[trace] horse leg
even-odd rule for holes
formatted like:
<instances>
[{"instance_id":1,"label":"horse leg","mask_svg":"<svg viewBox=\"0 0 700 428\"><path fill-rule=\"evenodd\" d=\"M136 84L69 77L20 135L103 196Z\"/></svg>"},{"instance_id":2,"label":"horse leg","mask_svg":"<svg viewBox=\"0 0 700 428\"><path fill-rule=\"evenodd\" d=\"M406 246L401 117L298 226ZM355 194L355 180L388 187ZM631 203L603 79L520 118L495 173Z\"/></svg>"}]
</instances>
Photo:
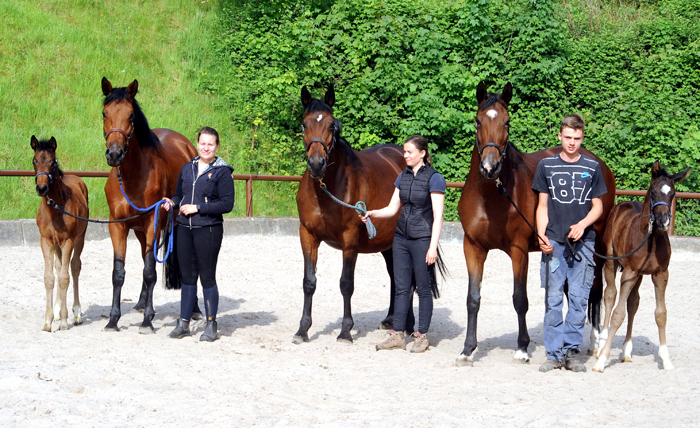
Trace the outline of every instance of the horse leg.
<instances>
[{"instance_id":1,"label":"horse leg","mask_svg":"<svg viewBox=\"0 0 700 428\"><path fill-rule=\"evenodd\" d=\"M665 302L665 295L668 279L668 271L666 270L652 276L652 281L654 284L656 301L655 318L659 332L659 342L660 344L658 354L662 361L664 370L670 370L674 368L669 355L666 342L666 328L667 314Z\"/></svg>"},{"instance_id":2,"label":"horse leg","mask_svg":"<svg viewBox=\"0 0 700 428\"><path fill-rule=\"evenodd\" d=\"M55 280L54 271L54 254L53 245L46 240L42 236L41 241L41 247L45 266L44 277L44 281L46 293L46 302L45 323L42 329L43 331L52 332L52 322L54 317L53 304L53 291Z\"/></svg>"},{"instance_id":3,"label":"horse leg","mask_svg":"<svg viewBox=\"0 0 700 428\"><path fill-rule=\"evenodd\" d=\"M457 366L473 366L473 353L477 346L477 340L476 336L477 326L477 318L480 305L480 291L483 274L483 266L489 251L474 245L469 242L466 236L463 241L463 247L468 270L469 281L467 302L467 333L463 350L456 360Z\"/></svg>"},{"instance_id":4,"label":"horse leg","mask_svg":"<svg viewBox=\"0 0 700 428\"><path fill-rule=\"evenodd\" d=\"M602 329L595 348L596 353L596 357L600 357L600 350L607 340L609 335L610 321L611 316L614 305L617 298L616 275L616 269L619 264L611 260L605 261L604 272L606 286L604 292L604 305L605 309ZM592 329L591 343L593 343L593 333L594 329Z\"/></svg>"},{"instance_id":5,"label":"horse leg","mask_svg":"<svg viewBox=\"0 0 700 428\"><path fill-rule=\"evenodd\" d=\"M155 265L156 264L154 255L152 251L152 247L148 246L150 250L146 254L144 260L143 280L147 287L146 304L143 321L139 328L139 333L144 334L151 334L155 332L152 322L155 315L155 312L153 304L153 293L155 284L157 281L157 275Z\"/></svg>"},{"instance_id":6,"label":"horse leg","mask_svg":"<svg viewBox=\"0 0 700 428\"><path fill-rule=\"evenodd\" d=\"M300 225L300 238L304 261L304 274L303 285L304 297L303 312L299 329L293 338L293 343L298 344L309 341L308 331L312 324L312 318L311 314L312 304L312 300L316 287L316 266L318 255L318 249L320 242L302 225Z\"/></svg>"},{"instance_id":7,"label":"horse leg","mask_svg":"<svg viewBox=\"0 0 700 428\"><path fill-rule=\"evenodd\" d=\"M639 294L639 288L643 277L640 275L637 282L632 289L627 300L627 309L628 317L626 337L623 343L621 362L632 362L632 356L631 356L633 347L632 340L632 333L634 318L638 309L640 297Z\"/></svg>"},{"instance_id":8,"label":"horse leg","mask_svg":"<svg viewBox=\"0 0 700 428\"><path fill-rule=\"evenodd\" d=\"M132 308L132 312L144 312L146 307L147 297L147 285L145 279L142 282L142 287L137 304ZM146 234L143 232L134 230L134 233L138 240L141 246L142 258L145 265L146 251L147 246L146 239Z\"/></svg>"},{"instance_id":9,"label":"horse leg","mask_svg":"<svg viewBox=\"0 0 700 428\"><path fill-rule=\"evenodd\" d=\"M354 292L354 272L358 253L356 248L343 249L343 268L340 281L340 290L343 297L343 305L344 309L341 332L337 338L338 342L352 343L353 341L351 333L354 323L352 316L351 299Z\"/></svg>"},{"instance_id":10,"label":"horse leg","mask_svg":"<svg viewBox=\"0 0 700 428\"><path fill-rule=\"evenodd\" d=\"M112 280L113 286L113 294L112 305L110 313L110 319L105 329L107 331L119 331L118 322L121 316L120 301L121 303L121 291L125 277L125 262L128 228L122 223L109 223L109 229L114 251L113 268Z\"/></svg>"},{"instance_id":11,"label":"horse leg","mask_svg":"<svg viewBox=\"0 0 700 428\"><path fill-rule=\"evenodd\" d=\"M385 262L390 278L390 301L389 310L387 315L385 319L380 322L379 328L383 330L391 330L393 327L394 307L395 291L395 285L393 263L393 253L391 248L381 253L384 258Z\"/></svg>"},{"instance_id":12,"label":"horse leg","mask_svg":"<svg viewBox=\"0 0 700 428\"><path fill-rule=\"evenodd\" d=\"M604 260L594 256L595 263L594 278L592 286L589 294L587 311L589 320L591 323L591 331L588 355L598 355L599 344L601 335L600 320L601 302L603 299L603 270ZM601 247L596 245L597 250L602 252Z\"/></svg>"},{"instance_id":13,"label":"horse leg","mask_svg":"<svg viewBox=\"0 0 700 428\"><path fill-rule=\"evenodd\" d=\"M515 354L513 361L515 363L529 363L528 347L530 339L527 328L526 315L529 308L529 304L527 294L527 284L528 262L529 260L528 253L517 248L514 248L510 253L514 275L514 289L512 298L514 307L517 314L519 330L518 337L518 349ZM528 248L524 244L521 248Z\"/></svg>"},{"instance_id":14,"label":"horse leg","mask_svg":"<svg viewBox=\"0 0 700 428\"><path fill-rule=\"evenodd\" d=\"M57 261L58 284L59 286L57 294L58 296L57 300L60 305L59 311L60 317L60 323L59 330L68 330L67 317L68 313L67 306L67 292L70 282L70 277L69 270L71 258L73 251L73 240L67 240L61 248L60 255L60 263Z\"/></svg>"},{"instance_id":15,"label":"horse leg","mask_svg":"<svg viewBox=\"0 0 700 428\"><path fill-rule=\"evenodd\" d=\"M610 323L610 328L609 335L604 346L601 351L597 362L592 370L603 373L605 368L605 364L609 356L614 336L624 320L626 315L626 311L627 301L635 285L639 279L637 274L630 269L626 269L622 274L619 300L617 305L613 311Z\"/></svg>"},{"instance_id":16,"label":"horse leg","mask_svg":"<svg viewBox=\"0 0 700 428\"><path fill-rule=\"evenodd\" d=\"M73 254L71 260L71 272L73 280L73 286L74 302L73 307L74 325L78 325L82 324L81 309L79 298L79 277L82 265L81 260L81 256L84 246L85 235L83 234L74 240L74 244Z\"/></svg>"}]
</instances>

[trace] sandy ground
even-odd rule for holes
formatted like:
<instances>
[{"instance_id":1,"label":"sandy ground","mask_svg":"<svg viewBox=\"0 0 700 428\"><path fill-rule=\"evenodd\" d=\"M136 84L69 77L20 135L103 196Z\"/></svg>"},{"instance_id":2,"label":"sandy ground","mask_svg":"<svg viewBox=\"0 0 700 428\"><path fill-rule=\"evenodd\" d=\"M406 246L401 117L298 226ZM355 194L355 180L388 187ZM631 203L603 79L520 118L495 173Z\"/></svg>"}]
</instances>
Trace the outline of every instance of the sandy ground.
<instances>
[{"instance_id":1,"label":"sandy ground","mask_svg":"<svg viewBox=\"0 0 700 428\"><path fill-rule=\"evenodd\" d=\"M140 335L137 330L143 315L129 311L139 297L142 267L136 241L130 240L119 333L104 332L111 303L111 242L88 240L83 256L80 296L85 322L66 331L42 332L45 303L42 256L39 247L0 248L0 271L3 277L0 346L0 426L191 426L196 424L252 426L419 426L617 426L696 425L700 419L700 296L698 292L698 253L674 251L667 297L669 350L676 369L664 372L657 356L658 334L653 315L655 305L652 282L645 278L635 328L633 364L619 363L623 332L618 332L607 370L602 374L590 371L596 359L588 358L586 374L557 371L541 374L537 368L546 359L542 339L543 291L538 287L538 254L531 255L529 289L530 365L512 364L518 327L511 301L512 276L508 257L493 251L487 261L474 367L455 367L465 337L467 272L460 243L442 244L452 277L442 287L443 298L437 299L430 333L431 349L423 355L403 351L374 351L374 346L386 333L376 328L388 309L389 287L382 257L362 254L358 260L354 298L355 344L336 343L342 312L342 299L338 286L341 268L341 252L321 246L310 343L295 346L290 339L297 330L302 308L302 257L297 237L239 236L225 238L217 272L221 296L219 319L221 339L213 343L199 343L202 321L193 324L198 336L177 340L168 338L179 311L179 292L167 291L158 283L155 294L155 335ZM584 347L588 346L588 325Z\"/></svg>"}]
</instances>

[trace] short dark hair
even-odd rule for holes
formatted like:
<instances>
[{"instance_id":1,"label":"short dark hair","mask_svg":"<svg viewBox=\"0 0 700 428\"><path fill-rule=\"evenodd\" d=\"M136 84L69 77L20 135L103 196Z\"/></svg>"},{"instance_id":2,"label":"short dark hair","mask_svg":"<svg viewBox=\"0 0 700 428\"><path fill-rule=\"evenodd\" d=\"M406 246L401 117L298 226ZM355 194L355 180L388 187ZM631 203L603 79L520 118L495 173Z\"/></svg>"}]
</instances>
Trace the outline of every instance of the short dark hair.
<instances>
[{"instance_id":1,"label":"short dark hair","mask_svg":"<svg viewBox=\"0 0 700 428\"><path fill-rule=\"evenodd\" d=\"M578 113L574 113L563 118L561 122L560 129L560 133L566 126L575 130L579 130L579 129L583 131L585 126L585 122L582 116Z\"/></svg>"},{"instance_id":2,"label":"short dark hair","mask_svg":"<svg viewBox=\"0 0 700 428\"><path fill-rule=\"evenodd\" d=\"M429 150L427 140L423 136L419 135L413 135L404 141L404 144L409 143L413 144L419 151L425 151L426 153L424 157L424 161L429 165L432 166L432 159Z\"/></svg>"},{"instance_id":3,"label":"short dark hair","mask_svg":"<svg viewBox=\"0 0 700 428\"><path fill-rule=\"evenodd\" d=\"M219 134L214 128L206 126L199 131L197 138L197 142L198 141L202 134L206 134L211 135L215 137L217 146L219 145Z\"/></svg>"}]
</instances>

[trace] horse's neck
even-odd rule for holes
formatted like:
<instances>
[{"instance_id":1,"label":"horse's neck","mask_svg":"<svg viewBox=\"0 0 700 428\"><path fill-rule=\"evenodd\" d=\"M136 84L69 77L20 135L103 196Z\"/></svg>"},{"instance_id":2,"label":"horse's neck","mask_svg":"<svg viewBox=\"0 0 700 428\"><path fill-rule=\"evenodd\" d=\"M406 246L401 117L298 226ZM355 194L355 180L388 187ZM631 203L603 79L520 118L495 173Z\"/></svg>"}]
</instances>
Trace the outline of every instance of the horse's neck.
<instances>
[{"instance_id":1,"label":"horse's neck","mask_svg":"<svg viewBox=\"0 0 700 428\"><path fill-rule=\"evenodd\" d=\"M147 166L144 160L144 154L135 136L133 136L123 162L119 169L125 187L129 187L129 185L134 185L139 184L139 181L143 179L143 177L148 175L144 170Z\"/></svg>"},{"instance_id":2,"label":"horse's neck","mask_svg":"<svg viewBox=\"0 0 700 428\"><path fill-rule=\"evenodd\" d=\"M348 173L350 171L353 164L358 161L358 159L352 148L345 142L341 143L339 140L338 145L329 157L329 164L327 168L324 181L329 191L333 191L347 182L349 178Z\"/></svg>"},{"instance_id":3,"label":"horse's neck","mask_svg":"<svg viewBox=\"0 0 700 428\"><path fill-rule=\"evenodd\" d=\"M47 197L52 199L57 205L62 206L65 204L66 194L66 187L63 182L63 179L57 174L55 178L53 183L50 185Z\"/></svg>"},{"instance_id":4,"label":"horse's neck","mask_svg":"<svg viewBox=\"0 0 700 428\"><path fill-rule=\"evenodd\" d=\"M651 218L651 205L650 190L648 190L642 203L642 210L640 214L637 214L638 218L634 219L638 221L638 232L646 236L648 232L649 222ZM656 232L656 229L653 230Z\"/></svg>"}]
</instances>

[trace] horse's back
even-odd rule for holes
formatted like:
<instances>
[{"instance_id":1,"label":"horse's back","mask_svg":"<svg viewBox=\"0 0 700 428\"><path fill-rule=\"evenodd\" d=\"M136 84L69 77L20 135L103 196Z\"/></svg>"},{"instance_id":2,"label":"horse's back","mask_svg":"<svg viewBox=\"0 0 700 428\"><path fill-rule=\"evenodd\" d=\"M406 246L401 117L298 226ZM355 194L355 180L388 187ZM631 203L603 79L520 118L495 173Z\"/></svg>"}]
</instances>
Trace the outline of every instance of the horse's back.
<instances>
[{"instance_id":1,"label":"horse's back","mask_svg":"<svg viewBox=\"0 0 700 428\"><path fill-rule=\"evenodd\" d=\"M184 162L180 166L180 168L187 162L197 155L196 149L189 139L183 135L170 129L163 128L153 129L153 131L162 143L162 149L166 154L168 160L179 160L184 159Z\"/></svg>"}]
</instances>

